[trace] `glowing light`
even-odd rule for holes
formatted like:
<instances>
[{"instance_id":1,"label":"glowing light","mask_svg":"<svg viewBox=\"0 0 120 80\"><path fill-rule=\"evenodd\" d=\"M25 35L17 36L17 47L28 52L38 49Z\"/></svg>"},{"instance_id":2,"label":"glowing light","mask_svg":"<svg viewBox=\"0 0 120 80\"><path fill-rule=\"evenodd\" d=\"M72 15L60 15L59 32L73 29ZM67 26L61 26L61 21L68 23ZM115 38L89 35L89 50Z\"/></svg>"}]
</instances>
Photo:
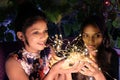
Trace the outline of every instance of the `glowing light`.
<instances>
[{"instance_id":1,"label":"glowing light","mask_svg":"<svg viewBox=\"0 0 120 80\"><path fill-rule=\"evenodd\" d=\"M110 0L105 0L104 4L107 6L110 6L111 5Z\"/></svg>"}]
</instances>

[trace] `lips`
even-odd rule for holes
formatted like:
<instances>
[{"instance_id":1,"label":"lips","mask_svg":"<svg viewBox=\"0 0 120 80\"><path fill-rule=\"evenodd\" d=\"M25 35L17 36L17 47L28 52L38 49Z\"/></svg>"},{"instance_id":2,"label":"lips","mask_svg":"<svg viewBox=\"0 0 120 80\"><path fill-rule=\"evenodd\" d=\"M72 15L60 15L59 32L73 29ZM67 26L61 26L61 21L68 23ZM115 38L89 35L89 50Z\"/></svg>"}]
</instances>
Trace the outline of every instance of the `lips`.
<instances>
[{"instance_id":1,"label":"lips","mask_svg":"<svg viewBox=\"0 0 120 80\"><path fill-rule=\"evenodd\" d=\"M88 45L87 48L91 50L94 50L95 49L95 45Z\"/></svg>"},{"instance_id":2,"label":"lips","mask_svg":"<svg viewBox=\"0 0 120 80\"><path fill-rule=\"evenodd\" d=\"M87 46L90 48L94 48L94 46Z\"/></svg>"},{"instance_id":3,"label":"lips","mask_svg":"<svg viewBox=\"0 0 120 80\"><path fill-rule=\"evenodd\" d=\"M45 42L42 42L38 43L38 45L43 46L45 47L45 45L46 47Z\"/></svg>"}]
</instances>

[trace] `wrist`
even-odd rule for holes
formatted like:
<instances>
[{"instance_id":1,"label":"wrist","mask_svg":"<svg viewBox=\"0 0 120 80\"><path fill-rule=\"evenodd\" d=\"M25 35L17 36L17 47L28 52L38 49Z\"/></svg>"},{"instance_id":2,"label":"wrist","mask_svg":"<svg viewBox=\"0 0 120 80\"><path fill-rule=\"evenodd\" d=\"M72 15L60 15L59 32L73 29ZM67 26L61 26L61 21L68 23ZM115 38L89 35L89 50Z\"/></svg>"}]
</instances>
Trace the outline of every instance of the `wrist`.
<instances>
[{"instance_id":1,"label":"wrist","mask_svg":"<svg viewBox=\"0 0 120 80\"><path fill-rule=\"evenodd\" d=\"M50 70L46 75L43 80L52 80L56 77L57 73L51 68Z\"/></svg>"}]
</instances>

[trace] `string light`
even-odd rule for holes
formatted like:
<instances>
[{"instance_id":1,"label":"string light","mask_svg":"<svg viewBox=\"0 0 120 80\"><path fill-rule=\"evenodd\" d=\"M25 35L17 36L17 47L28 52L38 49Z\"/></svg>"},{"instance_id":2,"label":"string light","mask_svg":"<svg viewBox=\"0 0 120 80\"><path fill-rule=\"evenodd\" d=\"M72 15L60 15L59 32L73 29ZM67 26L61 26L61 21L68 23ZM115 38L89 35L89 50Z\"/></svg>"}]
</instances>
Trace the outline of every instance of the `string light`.
<instances>
[{"instance_id":1,"label":"string light","mask_svg":"<svg viewBox=\"0 0 120 80\"><path fill-rule=\"evenodd\" d=\"M71 64L69 63L73 62L72 59L74 59L75 60L76 58L76 61L79 61L81 56L83 58L84 57L88 57L89 56L88 51L81 38L81 34L71 41L71 42L67 39L62 39L62 35L61 34L59 35L56 34L53 38L52 36L53 39L50 38L50 39L53 43L52 46L54 49L57 57L62 58L60 59L67 58L66 62L67 60L67 63ZM66 41L67 41L67 43L63 42Z\"/></svg>"},{"instance_id":2,"label":"string light","mask_svg":"<svg viewBox=\"0 0 120 80\"><path fill-rule=\"evenodd\" d=\"M63 65L64 68L68 68L74 65L75 62L81 62L81 60L83 60L87 61L87 60L89 56L90 58L89 53L83 41L82 40L81 34L74 39L73 39L71 43L68 39L62 39L62 35L61 34L59 35L56 34L55 37L51 37L55 39L48 38L55 44L52 44L52 46L54 49L57 57L62 58L60 59L66 58L65 63ZM111 79L116 80L118 79L113 78L108 72L104 71L103 72L108 75ZM65 48L63 50L62 45L65 44L66 44ZM58 61L53 61L55 62L51 63L51 66L55 63ZM89 77L89 80L93 80L93 77ZM66 41L67 41L67 44L63 42ZM97 68L100 70L101 72L101 68Z\"/></svg>"},{"instance_id":3,"label":"string light","mask_svg":"<svg viewBox=\"0 0 120 80\"><path fill-rule=\"evenodd\" d=\"M105 0L104 3L106 6L110 6L111 4L110 0Z\"/></svg>"}]
</instances>

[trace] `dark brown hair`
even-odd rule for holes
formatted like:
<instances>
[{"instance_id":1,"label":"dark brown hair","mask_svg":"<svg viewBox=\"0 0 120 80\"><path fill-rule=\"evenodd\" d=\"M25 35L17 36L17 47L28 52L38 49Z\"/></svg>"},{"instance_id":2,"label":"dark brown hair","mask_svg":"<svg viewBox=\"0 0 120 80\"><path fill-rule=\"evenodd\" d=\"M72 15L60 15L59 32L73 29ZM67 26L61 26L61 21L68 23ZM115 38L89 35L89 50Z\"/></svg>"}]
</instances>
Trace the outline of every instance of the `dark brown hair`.
<instances>
[{"instance_id":1,"label":"dark brown hair","mask_svg":"<svg viewBox=\"0 0 120 80\"><path fill-rule=\"evenodd\" d=\"M112 77L116 77L117 79L118 74L117 76L118 70L117 72L118 68L118 56L115 50L111 47L110 43L110 39L108 35L107 27L105 26L105 22L104 17L95 15L87 17L81 26L81 27L80 31L81 29L81 34L83 34L83 32L86 26L89 25L93 25L93 26L98 28L102 34L103 36L103 40L101 44L98 48L98 51L96 56L96 60L98 65L102 70L105 75L106 75L106 71L107 72L109 73L110 71L110 75L115 75ZM111 69L113 68L111 65L113 64L117 66L114 66L114 68L115 69ZM115 62L112 61L114 60Z\"/></svg>"},{"instance_id":2,"label":"dark brown hair","mask_svg":"<svg viewBox=\"0 0 120 80\"><path fill-rule=\"evenodd\" d=\"M37 21L39 20L44 21L47 23L46 17L44 13L36 7L36 6L29 2L26 2L24 3L20 5L19 4L18 10L14 23L13 23L16 28L16 32L20 31L24 33L25 33L27 28L29 27Z\"/></svg>"}]
</instances>

